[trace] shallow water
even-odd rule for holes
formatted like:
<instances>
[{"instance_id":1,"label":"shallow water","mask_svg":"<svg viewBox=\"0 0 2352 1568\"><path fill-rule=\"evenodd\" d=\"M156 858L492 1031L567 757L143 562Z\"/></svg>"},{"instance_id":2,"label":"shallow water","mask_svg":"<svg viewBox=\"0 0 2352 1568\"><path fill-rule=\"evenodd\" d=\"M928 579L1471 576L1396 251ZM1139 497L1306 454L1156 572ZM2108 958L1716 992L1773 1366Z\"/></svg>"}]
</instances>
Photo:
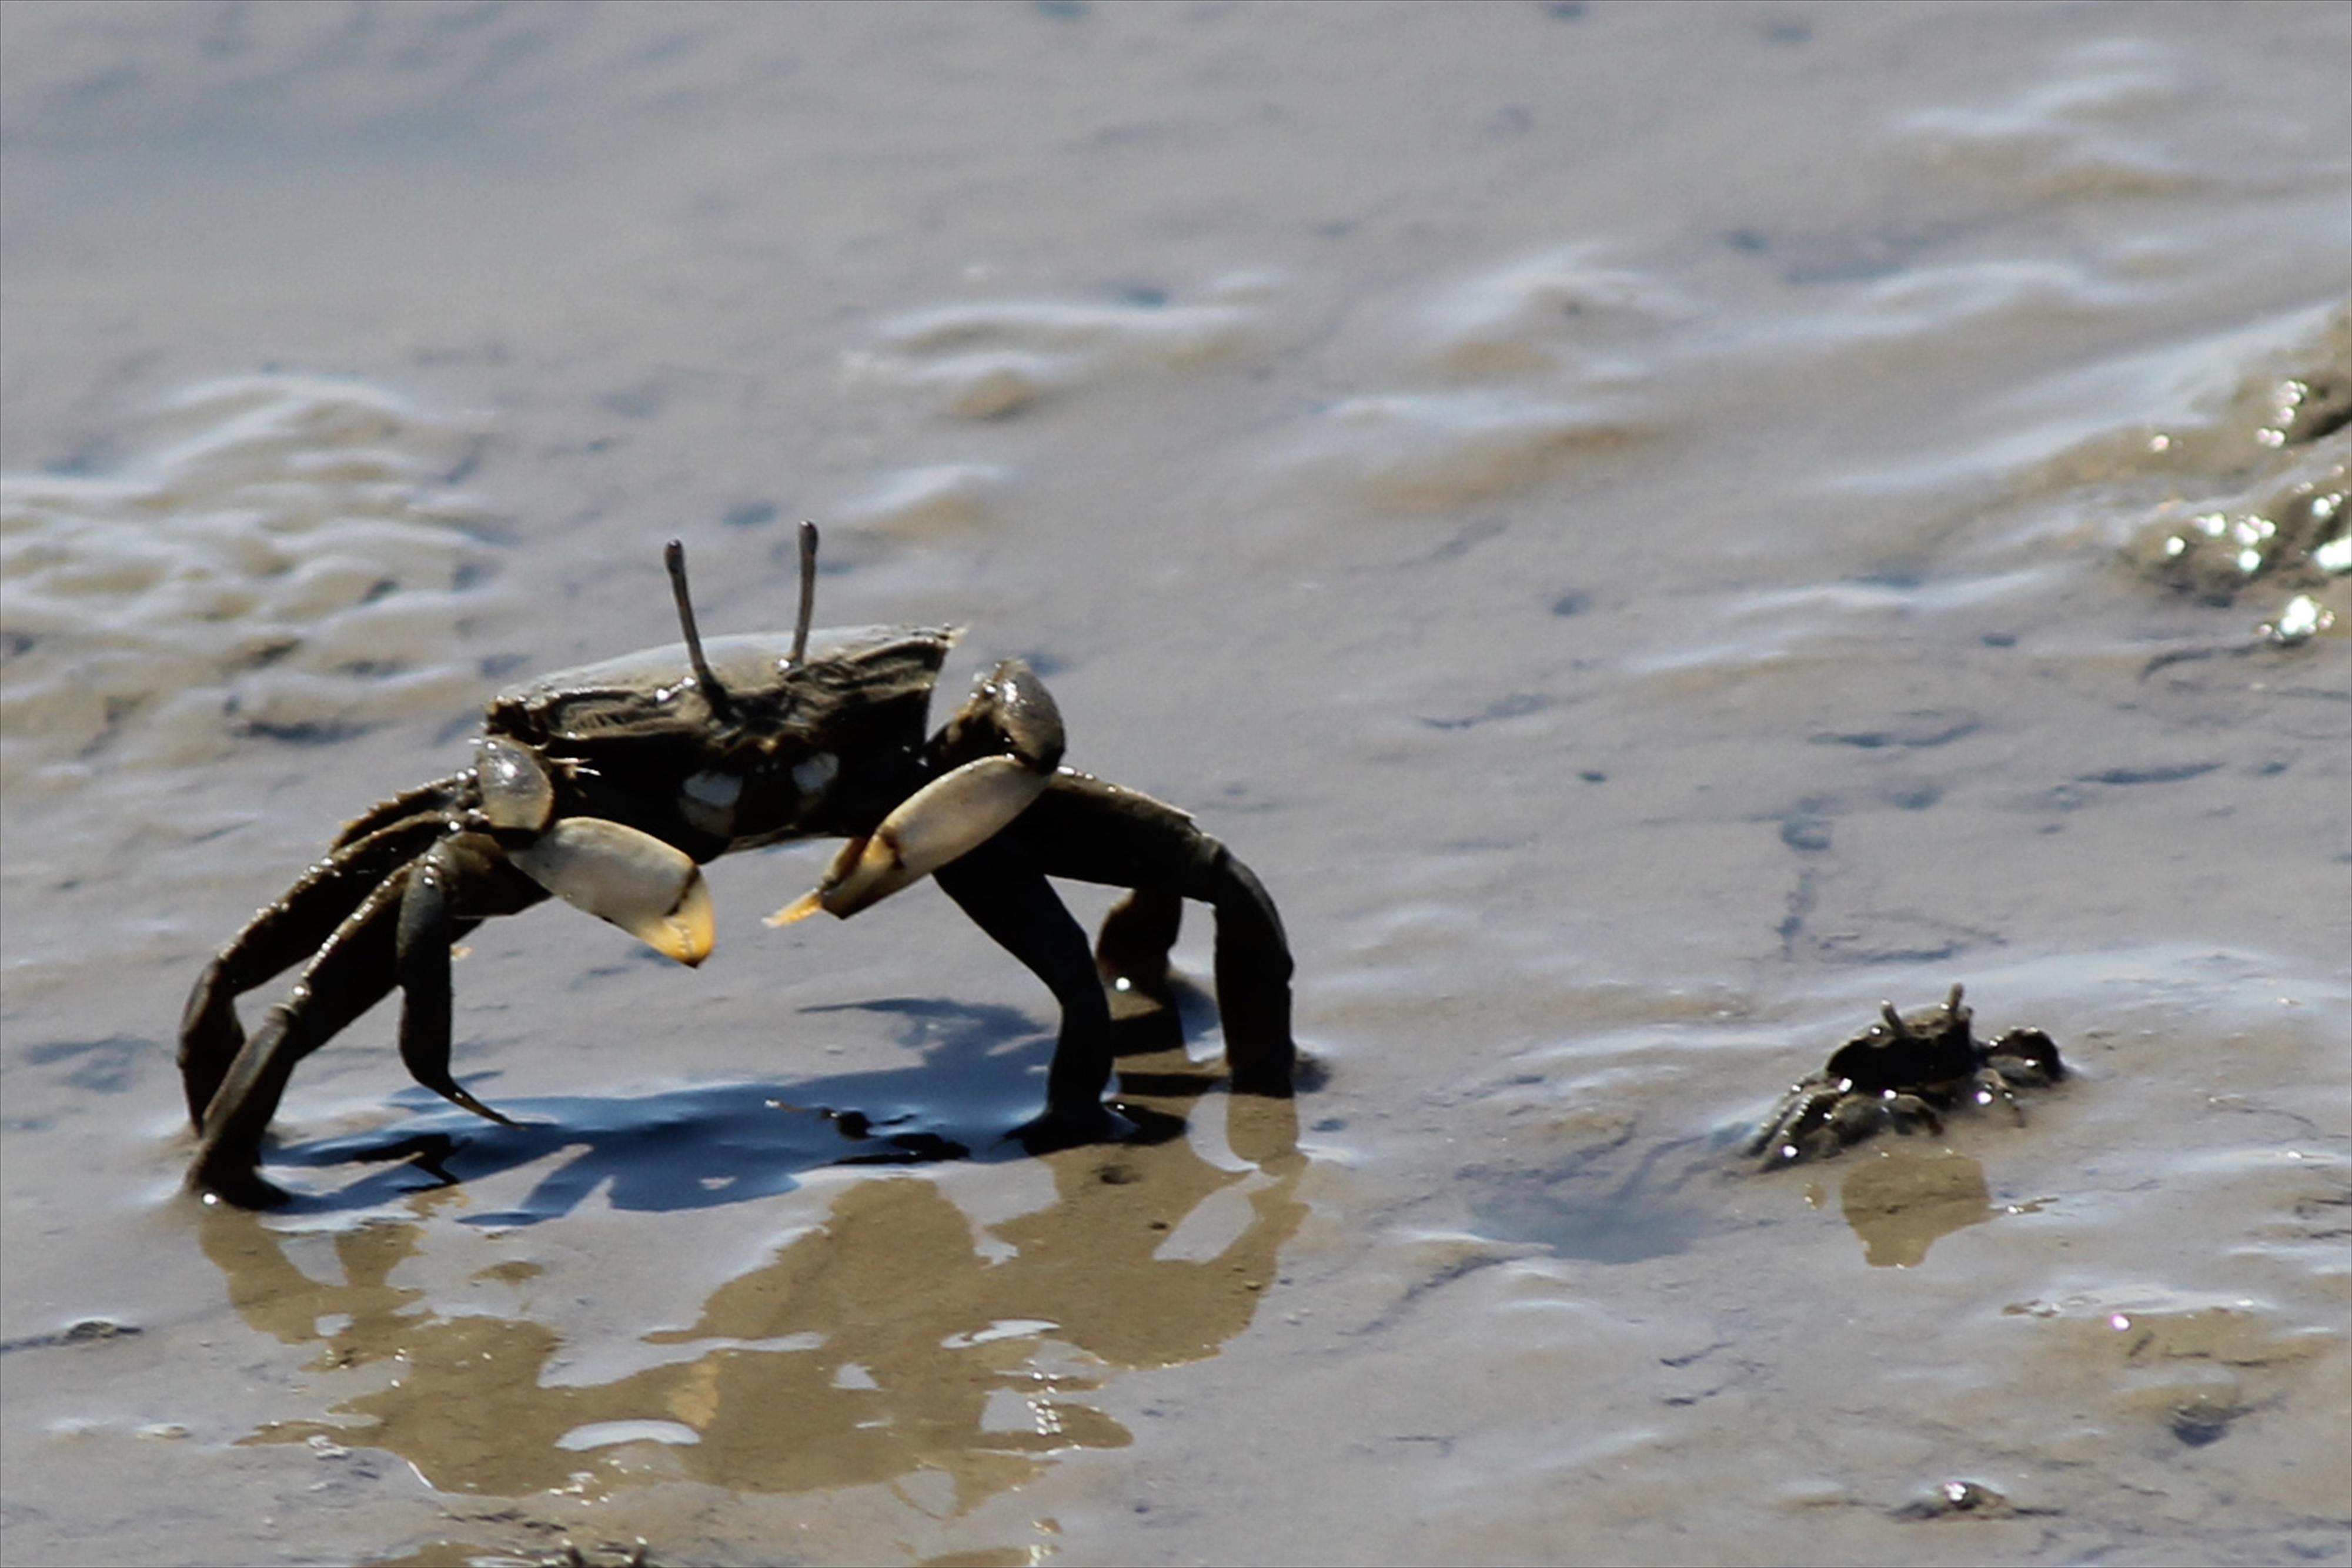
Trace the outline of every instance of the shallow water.
<instances>
[{"instance_id":1,"label":"shallow water","mask_svg":"<svg viewBox=\"0 0 2352 1568\"><path fill-rule=\"evenodd\" d=\"M2340 6L1618 7L12 7L0 106L0 783L5 781L0 1552L18 1562L509 1561L648 1542L652 1561L2341 1561L2352 1556L2351 601L2343 552L2352 118ZM1032 1160L1000 1137L1034 1107L1053 1025L1045 998L940 898L917 889L849 923L757 924L817 874L823 845L719 862L720 947L691 975L559 908L484 926L458 969L458 1075L524 1125L491 1127L406 1086L382 1013L297 1074L269 1168L304 1196L263 1218L187 1202L172 1029L202 960L370 800L463 765L476 706L507 680L675 639L657 545L686 537L710 631L784 624L799 516L827 525L822 620L969 623L948 680L1017 652L1052 680L1079 765L1186 805L1262 873L1290 927L1315 1087L1289 1108L1225 1095L1210 996L1126 1065L1136 1139ZM2024 1104L1763 1176L1739 1152L1782 1092L1891 1000L1922 1006L1959 980L1984 1030L2042 1027L2078 1071ZM1204 920L1179 956L1208 986Z\"/></svg>"}]
</instances>

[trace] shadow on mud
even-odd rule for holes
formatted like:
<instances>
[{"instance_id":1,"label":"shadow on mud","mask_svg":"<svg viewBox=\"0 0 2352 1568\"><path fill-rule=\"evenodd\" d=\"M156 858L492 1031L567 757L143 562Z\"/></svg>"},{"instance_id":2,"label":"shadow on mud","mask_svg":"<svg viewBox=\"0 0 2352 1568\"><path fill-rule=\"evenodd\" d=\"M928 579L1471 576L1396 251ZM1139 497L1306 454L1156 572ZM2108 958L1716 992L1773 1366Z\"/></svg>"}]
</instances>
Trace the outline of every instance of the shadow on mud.
<instances>
[{"instance_id":1,"label":"shadow on mud","mask_svg":"<svg viewBox=\"0 0 2352 1568\"><path fill-rule=\"evenodd\" d=\"M900 1043L923 1054L920 1066L788 1082L698 1086L634 1098L547 1096L492 1102L520 1125L499 1125L450 1106L419 1088L394 1096L417 1114L366 1132L277 1146L266 1157L276 1167L386 1166L327 1193L297 1193L281 1213L338 1213L380 1207L410 1194L486 1178L569 1153L516 1207L469 1216L467 1223L488 1227L525 1226L568 1214L601 1188L615 1209L665 1211L710 1207L793 1190L809 1170L844 1165L915 1165L949 1160L992 1161L1029 1157L1012 1131L1038 1110L1054 1036L1015 1009L903 997L806 1011L882 1011L904 1019ZM1221 1063L1193 1063L1181 1053L1188 1029L1171 1014L1155 1013L1120 1020L1117 1144L1150 1145L1181 1136L1190 1103L1223 1080Z\"/></svg>"}]
</instances>

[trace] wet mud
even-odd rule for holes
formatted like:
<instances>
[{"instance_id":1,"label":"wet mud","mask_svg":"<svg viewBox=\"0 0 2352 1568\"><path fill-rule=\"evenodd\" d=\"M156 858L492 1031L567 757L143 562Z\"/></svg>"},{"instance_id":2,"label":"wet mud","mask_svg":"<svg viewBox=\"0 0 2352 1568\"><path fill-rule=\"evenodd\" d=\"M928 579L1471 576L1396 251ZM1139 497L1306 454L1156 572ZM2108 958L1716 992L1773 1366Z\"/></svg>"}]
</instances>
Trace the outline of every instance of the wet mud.
<instances>
[{"instance_id":1,"label":"wet mud","mask_svg":"<svg viewBox=\"0 0 2352 1568\"><path fill-rule=\"evenodd\" d=\"M2347 14L2325 6L1103 6L735 7L12 5L0 134L0 1554L14 1563L1991 1562L2321 1563L2352 1560L2352 570L2346 552ZM412 1087L382 1008L302 1064L265 1159L299 1195L263 1216L189 1199L173 1030L202 964L369 801L467 765L484 701L511 683L677 639L659 542L686 538L707 629L791 631L802 516L826 525L823 621L966 626L945 684L1019 655L1052 685L1078 766L1182 806L1265 878L1296 950L1305 1092L1286 1105L1226 1092L1205 910L1186 929L1173 1013L1123 1005L1122 1140L1034 1157L1005 1135L1041 1105L1052 999L933 889L779 931L758 918L817 880L830 842L714 862L717 948L689 973L562 905L483 924L454 968L456 1073L519 1124L493 1126ZM1960 978L1981 1017L2062 1042L2065 1084L1763 1173L1742 1150L1833 1041Z\"/></svg>"}]
</instances>

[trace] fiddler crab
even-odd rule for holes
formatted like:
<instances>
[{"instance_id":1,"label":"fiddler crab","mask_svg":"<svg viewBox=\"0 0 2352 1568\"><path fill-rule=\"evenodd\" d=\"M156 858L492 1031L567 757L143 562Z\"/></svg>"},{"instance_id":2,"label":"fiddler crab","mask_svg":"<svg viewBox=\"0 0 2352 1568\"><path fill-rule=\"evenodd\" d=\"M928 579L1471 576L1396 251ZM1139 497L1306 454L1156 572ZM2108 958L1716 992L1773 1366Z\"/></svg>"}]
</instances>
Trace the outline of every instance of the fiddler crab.
<instances>
[{"instance_id":1,"label":"fiddler crab","mask_svg":"<svg viewBox=\"0 0 2352 1568\"><path fill-rule=\"evenodd\" d=\"M699 864L728 853L817 835L847 840L815 889L769 920L780 925L821 911L845 920L927 875L1050 988L1062 1011L1042 1116L1014 1132L1034 1148L1096 1141L1116 1129L1102 1099L1113 1065L1107 983L1163 997L1183 898L1215 911L1214 972L1233 1088L1280 1098L1292 1094L1291 958L1277 910L1254 873L1182 810L1062 765L1065 730L1054 699L1022 659L1000 662L943 728L925 738L929 698L960 628L888 627L810 635L817 531L802 525L799 618L793 633L699 638L677 541L666 553L684 641L512 685L490 700L472 766L380 803L346 825L325 856L218 952L196 979L180 1025L179 1068L199 1141L187 1185L247 1207L285 1199L258 1171L262 1142L295 1066L398 987L401 1057L417 1082L488 1120L513 1125L451 1076L451 947L481 922L558 897L616 925L681 965L699 965L713 946L714 908ZM1073 878L1131 890L1106 918L1096 953L1046 879ZM299 979L247 1038L234 1000L299 963Z\"/></svg>"},{"instance_id":2,"label":"fiddler crab","mask_svg":"<svg viewBox=\"0 0 2352 1568\"><path fill-rule=\"evenodd\" d=\"M1882 1001L1880 1021L1836 1050L1822 1071L1792 1086L1768 1124L1745 1151L1767 1170L1831 1155L1885 1130L1942 1132L1940 1113L1961 1104L1983 1109L2000 1102L2021 1125L2025 1118L2013 1090L2053 1084L2066 1076L2056 1046L2047 1034L2033 1029L2013 1029L1986 1045L1973 1039L1972 1010L1962 1003L1963 988L1955 983L1944 1003L1905 1015Z\"/></svg>"}]
</instances>

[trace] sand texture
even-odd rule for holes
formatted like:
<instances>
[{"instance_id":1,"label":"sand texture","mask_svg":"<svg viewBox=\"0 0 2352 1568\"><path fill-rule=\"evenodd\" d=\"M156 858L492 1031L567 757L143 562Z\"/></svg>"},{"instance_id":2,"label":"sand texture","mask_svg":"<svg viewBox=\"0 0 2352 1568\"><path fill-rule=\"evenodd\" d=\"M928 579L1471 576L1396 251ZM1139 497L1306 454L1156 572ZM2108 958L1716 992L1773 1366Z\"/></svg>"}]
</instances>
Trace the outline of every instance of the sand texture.
<instances>
[{"instance_id":1,"label":"sand texture","mask_svg":"<svg viewBox=\"0 0 2352 1568\"><path fill-rule=\"evenodd\" d=\"M0 1558L28 1564L624 1562L1133 1563L2343 1563L2352 1558L2352 11L2339 5L905 5L12 4L0 19ZM1076 766L1182 805L1264 876L1294 944L1307 1091L1287 1105L1226 1092L1205 911L1184 928L1176 1017L1124 1066L1138 1136L1033 1159L1003 1134L1037 1109L1056 1020L1047 994L928 884L848 920L761 925L825 867L829 841L715 862L718 949L688 972L561 904L483 925L456 967L456 1074L520 1125L487 1124L410 1084L382 1007L301 1066L268 1156L296 1203L263 1216L188 1198L175 1029L200 966L371 801L467 766L482 703L510 682L677 640L660 542L686 539L708 633L790 632L801 517L826 528L820 623L962 625L934 715L1011 654L1051 683ZM2046 1030L2075 1071L2062 1084L1770 1172L1742 1152L1786 1091L1892 1003L1924 1008L1959 981L1983 1031Z\"/></svg>"}]
</instances>

